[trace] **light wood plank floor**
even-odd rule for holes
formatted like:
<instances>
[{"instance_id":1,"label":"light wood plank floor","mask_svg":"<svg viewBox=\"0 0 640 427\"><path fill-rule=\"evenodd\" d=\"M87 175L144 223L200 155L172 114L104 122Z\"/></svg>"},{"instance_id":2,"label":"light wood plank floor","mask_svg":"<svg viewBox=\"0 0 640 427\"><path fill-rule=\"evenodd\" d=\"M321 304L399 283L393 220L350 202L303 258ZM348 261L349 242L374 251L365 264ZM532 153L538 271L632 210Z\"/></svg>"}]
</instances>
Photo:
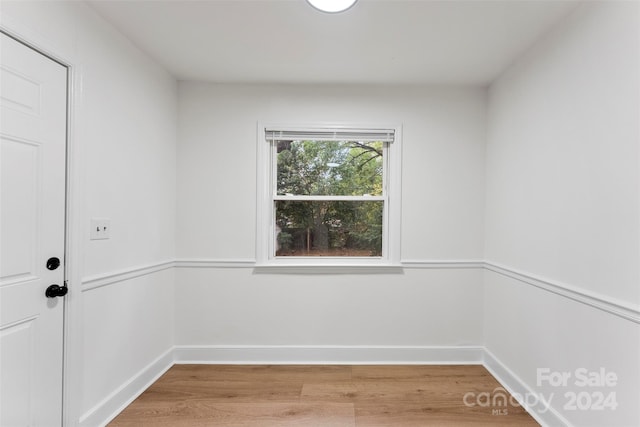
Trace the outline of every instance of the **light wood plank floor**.
<instances>
[{"instance_id":1,"label":"light wood plank floor","mask_svg":"<svg viewBox=\"0 0 640 427\"><path fill-rule=\"evenodd\" d=\"M507 394L483 366L361 366L239 365L175 365L110 423L109 427L154 426L158 427L203 426L248 426L263 427L280 426L313 427L336 426L492 426L535 426L539 425L521 407L508 404L504 406L487 406L487 392L492 396ZM479 393L485 393L479 402L485 404L472 407L465 405L463 398L468 392L466 402L477 403Z\"/></svg>"}]
</instances>

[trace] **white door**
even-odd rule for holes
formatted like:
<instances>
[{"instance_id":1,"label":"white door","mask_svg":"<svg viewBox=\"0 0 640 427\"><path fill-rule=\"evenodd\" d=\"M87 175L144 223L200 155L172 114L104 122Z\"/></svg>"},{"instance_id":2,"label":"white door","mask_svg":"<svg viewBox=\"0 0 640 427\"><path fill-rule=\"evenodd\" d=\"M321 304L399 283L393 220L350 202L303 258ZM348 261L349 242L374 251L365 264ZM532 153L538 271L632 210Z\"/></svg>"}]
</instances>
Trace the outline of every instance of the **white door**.
<instances>
[{"instance_id":1,"label":"white door","mask_svg":"<svg viewBox=\"0 0 640 427\"><path fill-rule=\"evenodd\" d=\"M61 426L62 400L63 323L64 297L54 296L67 290L51 288L49 298L44 294L50 285L64 286L66 138L67 68L5 35L0 33L0 141L0 184L1 188L0 219L0 426Z\"/></svg>"}]
</instances>

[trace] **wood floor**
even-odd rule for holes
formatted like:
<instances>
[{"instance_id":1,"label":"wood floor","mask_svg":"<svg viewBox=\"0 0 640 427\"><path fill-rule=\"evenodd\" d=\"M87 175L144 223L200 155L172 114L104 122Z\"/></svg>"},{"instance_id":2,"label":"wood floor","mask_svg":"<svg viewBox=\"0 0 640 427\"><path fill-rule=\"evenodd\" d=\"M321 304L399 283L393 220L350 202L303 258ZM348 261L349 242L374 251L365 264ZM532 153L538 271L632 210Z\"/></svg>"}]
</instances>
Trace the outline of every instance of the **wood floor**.
<instances>
[{"instance_id":1,"label":"wood floor","mask_svg":"<svg viewBox=\"0 0 640 427\"><path fill-rule=\"evenodd\" d=\"M209 365L175 365L110 423L109 427L151 426L159 427L204 426L254 426L258 427L285 426L395 426L535 426L539 425L520 406L509 404L501 406L500 398L507 394L483 366L391 366ZM496 396L495 407L489 403Z\"/></svg>"}]
</instances>

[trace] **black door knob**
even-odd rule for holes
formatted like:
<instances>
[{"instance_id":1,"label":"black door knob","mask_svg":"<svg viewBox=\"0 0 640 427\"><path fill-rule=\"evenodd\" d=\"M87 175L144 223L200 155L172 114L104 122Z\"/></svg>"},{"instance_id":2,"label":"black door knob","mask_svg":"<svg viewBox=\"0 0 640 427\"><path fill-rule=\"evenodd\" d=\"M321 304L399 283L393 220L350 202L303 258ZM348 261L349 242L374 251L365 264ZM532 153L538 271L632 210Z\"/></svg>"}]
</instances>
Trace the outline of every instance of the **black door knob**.
<instances>
[{"instance_id":1,"label":"black door knob","mask_svg":"<svg viewBox=\"0 0 640 427\"><path fill-rule=\"evenodd\" d=\"M56 257L52 257L47 260L46 267L49 270L56 270L60 265L60 259Z\"/></svg>"},{"instance_id":2,"label":"black door knob","mask_svg":"<svg viewBox=\"0 0 640 427\"><path fill-rule=\"evenodd\" d=\"M52 284L46 289L45 293L46 297L50 298L61 297L65 296L68 292L68 288L66 286L62 286L62 287L56 284Z\"/></svg>"}]
</instances>

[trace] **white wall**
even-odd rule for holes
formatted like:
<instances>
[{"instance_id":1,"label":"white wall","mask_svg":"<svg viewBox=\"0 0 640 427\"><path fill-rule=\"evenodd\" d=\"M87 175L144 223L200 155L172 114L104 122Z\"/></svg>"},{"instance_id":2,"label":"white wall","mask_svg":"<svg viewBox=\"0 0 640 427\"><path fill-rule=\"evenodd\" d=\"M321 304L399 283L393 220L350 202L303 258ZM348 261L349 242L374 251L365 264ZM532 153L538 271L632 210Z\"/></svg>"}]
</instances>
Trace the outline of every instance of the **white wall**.
<instances>
[{"instance_id":1,"label":"white wall","mask_svg":"<svg viewBox=\"0 0 640 427\"><path fill-rule=\"evenodd\" d=\"M478 345L482 343L481 318L482 275L479 269L408 270L402 275L254 275L250 266L237 269L216 269L216 262L255 261L256 164L257 122L321 123L326 122L403 123L402 260L481 260L483 247L485 97L482 89L464 89L397 87L217 85L213 84L179 83L178 212L178 258L184 261L209 260L208 268L178 268L176 286L176 344L185 346L228 345L329 345L358 346L376 345L401 346Z\"/></svg>"},{"instance_id":2,"label":"white wall","mask_svg":"<svg viewBox=\"0 0 640 427\"><path fill-rule=\"evenodd\" d=\"M389 347L458 346L477 346L482 344L481 304L482 296L482 273L478 270L408 270L402 275L369 274L347 275L286 275L253 274L251 268L187 268L177 270L176 303L176 345L193 347L212 346L228 347L297 346Z\"/></svg>"},{"instance_id":3,"label":"white wall","mask_svg":"<svg viewBox=\"0 0 640 427\"><path fill-rule=\"evenodd\" d=\"M68 302L74 317L71 357L78 375L71 384L72 424L82 418L87 426L106 419L122 397L144 385L134 382L174 344L194 348L213 346L389 346L426 347L483 345L517 377L537 392L556 392L555 409L574 424L638 425L639 335L637 323L491 271L456 267L455 261L487 260L523 277L538 277L592 301L634 309L640 301L639 279L638 96L638 12L636 3L587 3L532 49L490 88L487 121L484 89L344 86L264 86L181 83L177 95L175 81L81 2L2 2L1 25L74 64L73 129L72 252L77 254ZM301 275L255 274L249 264L255 257L256 121L283 122L400 122L404 125L402 259L419 263L400 275ZM536 367L561 371L603 367L618 374L616 412L563 412L563 390L536 386ZM88 226L91 216L111 217L112 237L109 241L88 241ZM165 262L178 256L178 269L167 270ZM176 152L176 124L180 143Z\"/></svg>"},{"instance_id":4,"label":"white wall","mask_svg":"<svg viewBox=\"0 0 640 427\"><path fill-rule=\"evenodd\" d=\"M72 65L74 74L71 129L73 145L71 199L72 237L71 250L74 255L67 306L72 312L69 341L73 377L70 384L71 412L67 418L73 425L82 417L89 425L104 418L104 412L92 419L94 407L104 410L100 405L173 345L173 271L156 268L138 271L139 266L150 267L174 258L175 238L175 173L176 83L170 75L145 56L82 2L24 2L2 1L2 26ZM111 218L111 240L89 241L89 225L91 216Z\"/></svg>"},{"instance_id":5,"label":"white wall","mask_svg":"<svg viewBox=\"0 0 640 427\"><path fill-rule=\"evenodd\" d=\"M635 2L591 2L582 5L492 85L489 94L487 161L486 260L512 272L572 291L572 295L613 308L617 305L637 310L640 302L639 195L640 39L639 3ZM640 426L640 362L640 329L638 323L493 272L485 272L485 346L535 392L556 393L553 408L575 425ZM536 368L572 372L581 367L594 372L602 367L617 374L618 386L612 389L586 389L569 384L569 388L537 387ZM615 391L620 405L615 411L564 411L565 391L582 392Z\"/></svg>"}]
</instances>

